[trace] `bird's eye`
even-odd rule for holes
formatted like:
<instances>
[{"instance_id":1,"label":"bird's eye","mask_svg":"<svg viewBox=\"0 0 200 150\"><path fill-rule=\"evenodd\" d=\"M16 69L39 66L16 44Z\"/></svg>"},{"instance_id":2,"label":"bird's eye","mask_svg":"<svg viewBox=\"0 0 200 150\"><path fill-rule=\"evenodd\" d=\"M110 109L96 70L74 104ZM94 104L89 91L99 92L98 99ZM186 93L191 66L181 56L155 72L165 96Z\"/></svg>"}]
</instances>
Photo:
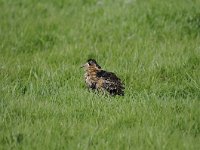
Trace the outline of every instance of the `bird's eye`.
<instances>
[{"instance_id":1,"label":"bird's eye","mask_svg":"<svg viewBox=\"0 0 200 150\"><path fill-rule=\"evenodd\" d=\"M90 61L87 63L90 65L92 65L92 62Z\"/></svg>"}]
</instances>

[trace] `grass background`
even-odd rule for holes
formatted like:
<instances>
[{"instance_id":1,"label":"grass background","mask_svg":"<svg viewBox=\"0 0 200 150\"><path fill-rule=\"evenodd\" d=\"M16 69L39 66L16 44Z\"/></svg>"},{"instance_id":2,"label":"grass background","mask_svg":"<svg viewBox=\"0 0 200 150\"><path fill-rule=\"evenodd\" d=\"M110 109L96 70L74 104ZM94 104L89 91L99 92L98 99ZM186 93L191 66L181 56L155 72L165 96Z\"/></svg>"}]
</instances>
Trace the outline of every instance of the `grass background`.
<instances>
[{"instance_id":1,"label":"grass background","mask_svg":"<svg viewBox=\"0 0 200 150\"><path fill-rule=\"evenodd\" d=\"M0 0L0 149L149 149L200 149L200 44L200 0L194 0L81 0ZM83 71L79 67L89 58L95 58L104 69L117 73L125 81L126 88L124 97L105 97L88 92L83 81Z\"/></svg>"}]
</instances>

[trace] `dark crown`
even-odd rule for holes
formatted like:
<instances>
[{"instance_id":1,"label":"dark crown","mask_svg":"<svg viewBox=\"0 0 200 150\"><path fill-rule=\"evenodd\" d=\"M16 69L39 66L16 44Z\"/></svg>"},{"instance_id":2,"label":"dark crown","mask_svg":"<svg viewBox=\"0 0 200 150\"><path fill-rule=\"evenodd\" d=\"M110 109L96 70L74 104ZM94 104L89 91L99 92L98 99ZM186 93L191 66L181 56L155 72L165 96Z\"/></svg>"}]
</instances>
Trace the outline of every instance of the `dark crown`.
<instances>
[{"instance_id":1,"label":"dark crown","mask_svg":"<svg viewBox=\"0 0 200 150\"><path fill-rule=\"evenodd\" d=\"M97 63L95 59L88 59L87 61L89 65L95 64L100 70L101 68Z\"/></svg>"}]
</instances>

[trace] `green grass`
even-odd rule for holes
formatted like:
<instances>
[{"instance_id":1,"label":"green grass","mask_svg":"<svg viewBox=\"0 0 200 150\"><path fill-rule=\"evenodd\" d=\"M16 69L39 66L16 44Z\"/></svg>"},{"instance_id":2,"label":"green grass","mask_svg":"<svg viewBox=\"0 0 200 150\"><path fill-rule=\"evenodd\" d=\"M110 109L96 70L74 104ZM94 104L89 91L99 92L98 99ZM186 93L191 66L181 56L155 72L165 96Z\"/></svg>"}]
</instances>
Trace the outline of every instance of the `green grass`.
<instances>
[{"instance_id":1,"label":"green grass","mask_svg":"<svg viewBox=\"0 0 200 150\"><path fill-rule=\"evenodd\" d=\"M200 0L194 0L85 0L0 0L0 149L100 149L153 149L176 149L195 150L200 149L200 49ZM115 72L126 83L125 97L107 97L88 92L85 86L83 78L84 71L79 68L89 58L95 58L104 69Z\"/></svg>"}]
</instances>

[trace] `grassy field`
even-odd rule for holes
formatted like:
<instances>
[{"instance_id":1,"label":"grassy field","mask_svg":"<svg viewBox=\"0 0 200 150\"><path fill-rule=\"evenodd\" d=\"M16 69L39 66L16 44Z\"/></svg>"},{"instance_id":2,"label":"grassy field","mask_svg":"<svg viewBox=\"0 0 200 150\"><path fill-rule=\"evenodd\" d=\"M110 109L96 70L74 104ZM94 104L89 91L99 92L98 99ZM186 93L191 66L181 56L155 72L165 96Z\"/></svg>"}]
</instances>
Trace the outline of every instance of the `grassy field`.
<instances>
[{"instance_id":1,"label":"grassy field","mask_svg":"<svg viewBox=\"0 0 200 150\"><path fill-rule=\"evenodd\" d=\"M110 149L137 149L158 150L165 149L196 150L200 149L200 0L194 0L72 0L0 0L0 150L21 149L27 150L32 149ZM79 68L89 58L95 58L104 69L114 72L124 81L126 89L124 97L106 97L87 91L83 78L84 71Z\"/></svg>"}]
</instances>

